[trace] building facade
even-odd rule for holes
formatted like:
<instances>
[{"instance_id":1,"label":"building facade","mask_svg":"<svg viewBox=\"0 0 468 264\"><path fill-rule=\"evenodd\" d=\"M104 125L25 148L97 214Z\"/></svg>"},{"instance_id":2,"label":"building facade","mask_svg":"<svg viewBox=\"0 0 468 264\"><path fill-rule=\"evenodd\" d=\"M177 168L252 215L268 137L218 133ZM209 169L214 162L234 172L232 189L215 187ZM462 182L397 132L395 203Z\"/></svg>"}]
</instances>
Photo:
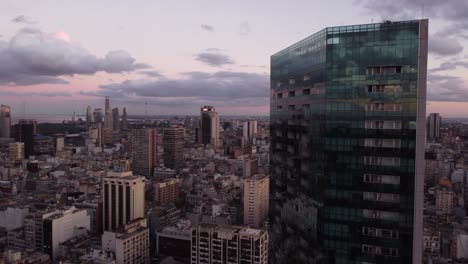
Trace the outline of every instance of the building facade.
<instances>
[{"instance_id":1,"label":"building facade","mask_svg":"<svg viewBox=\"0 0 468 264\"><path fill-rule=\"evenodd\" d=\"M164 153L163 151L164 166L168 168L178 170L184 166L183 162L184 134L185 131L183 127L177 126L173 126L168 128L164 128L163 133L163 141Z\"/></svg>"},{"instance_id":2,"label":"building facade","mask_svg":"<svg viewBox=\"0 0 468 264\"><path fill-rule=\"evenodd\" d=\"M5 105L1 105L0 108L0 138L9 138L11 137L10 133L11 125L11 111L10 106Z\"/></svg>"},{"instance_id":3,"label":"building facade","mask_svg":"<svg viewBox=\"0 0 468 264\"><path fill-rule=\"evenodd\" d=\"M120 130L121 126L120 121L119 109L117 107L112 109L113 129L114 130Z\"/></svg>"},{"instance_id":4,"label":"building facade","mask_svg":"<svg viewBox=\"0 0 468 264\"><path fill-rule=\"evenodd\" d=\"M20 123L14 125L14 137L16 142L20 142L24 143L24 154L25 158L29 158L29 156L34 154L35 135L34 130L35 132L35 127L33 123Z\"/></svg>"},{"instance_id":5,"label":"building facade","mask_svg":"<svg viewBox=\"0 0 468 264\"><path fill-rule=\"evenodd\" d=\"M257 174L247 178L244 178L243 183L243 192L244 214L244 224L256 228L261 228L264 224L268 217L269 209L269 189L270 181L268 175Z\"/></svg>"},{"instance_id":6,"label":"building facade","mask_svg":"<svg viewBox=\"0 0 468 264\"><path fill-rule=\"evenodd\" d=\"M268 264L268 232L264 230L229 226L207 225L192 227L191 244L191 264L213 263L226 264ZM291 262L283 262L286 263L293 263Z\"/></svg>"},{"instance_id":7,"label":"building facade","mask_svg":"<svg viewBox=\"0 0 468 264\"><path fill-rule=\"evenodd\" d=\"M170 178L172 179L167 179L160 182L158 182L154 183L155 201L163 205L170 203L174 203L178 201L179 199L179 180L175 178Z\"/></svg>"},{"instance_id":8,"label":"building facade","mask_svg":"<svg viewBox=\"0 0 468 264\"><path fill-rule=\"evenodd\" d=\"M144 176L149 177L153 175L153 171L157 164L157 134L156 129L133 129L131 132L131 137L132 151L131 155L132 159L132 169L134 173L140 175Z\"/></svg>"},{"instance_id":9,"label":"building facade","mask_svg":"<svg viewBox=\"0 0 468 264\"><path fill-rule=\"evenodd\" d=\"M144 217L144 205L145 181L144 177L139 176L135 176L130 172L125 172L123 173L108 173L107 177L104 177L102 181L103 189L103 227L105 231L111 231L136 219Z\"/></svg>"},{"instance_id":10,"label":"building facade","mask_svg":"<svg viewBox=\"0 0 468 264\"><path fill-rule=\"evenodd\" d=\"M146 264L150 263L149 256L149 231L146 219L140 218L121 226L118 230L112 231L105 231L101 238L102 240L102 248L104 251L113 252L115 255L116 264L123 264L127 263L140 264Z\"/></svg>"},{"instance_id":11,"label":"building facade","mask_svg":"<svg viewBox=\"0 0 468 264\"><path fill-rule=\"evenodd\" d=\"M200 122L200 129L199 131L200 135L198 138L200 143L206 145L210 145L214 148L219 148L219 116L214 107L212 106L203 106L200 111L201 115Z\"/></svg>"},{"instance_id":12,"label":"building facade","mask_svg":"<svg viewBox=\"0 0 468 264\"><path fill-rule=\"evenodd\" d=\"M439 140L440 138L440 131L441 121L442 119L439 113L430 113L428 117L427 118L427 140L431 142L432 141Z\"/></svg>"},{"instance_id":13,"label":"building facade","mask_svg":"<svg viewBox=\"0 0 468 264\"><path fill-rule=\"evenodd\" d=\"M253 139L257 134L257 121L255 120L249 120L251 121L244 122L243 125L243 135L245 142L252 143Z\"/></svg>"},{"instance_id":14,"label":"building facade","mask_svg":"<svg viewBox=\"0 0 468 264\"><path fill-rule=\"evenodd\" d=\"M9 156L10 160L14 161L18 161L23 160L25 155L24 150L24 143L20 142L16 142L14 143L9 143Z\"/></svg>"},{"instance_id":15,"label":"building facade","mask_svg":"<svg viewBox=\"0 0 468 264\"><path fill-rule=\"evenodd\" d=\"M427 64L428 20L414 20L327 28L271 56L271 96L270 135L271 139L270 190L270 258L273 263L422 263L422 220L423 198L426 86Z\"/></svg>"}]
</instances>

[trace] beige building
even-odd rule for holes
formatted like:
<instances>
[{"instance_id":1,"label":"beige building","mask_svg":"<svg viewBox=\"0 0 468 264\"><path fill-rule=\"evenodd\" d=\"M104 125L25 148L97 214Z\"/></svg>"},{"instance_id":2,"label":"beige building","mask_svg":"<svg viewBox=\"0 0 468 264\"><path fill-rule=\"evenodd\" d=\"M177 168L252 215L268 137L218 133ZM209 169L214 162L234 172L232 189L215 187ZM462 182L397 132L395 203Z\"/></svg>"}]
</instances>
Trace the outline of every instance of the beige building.
<instances>
[{"instance_id":1,"label":"beige building","mask_svg":"<svg viewBox=\"0 0 468 264\"><path fill-rule=\"evenodd\" d=\"M149 256L149 231L146 219L140 218L122 226L113 232L105 231L101 238L102 238L102 250L109 252L113 252L115 255L116 264L127 264L125 263L141 264L150 263Z\"/></svg>"},{"instance_id":2,"label":"beige building","mask_svg":"<svg viewBox=\"0 0 468 264\"><path fill-rule=\"evenodd\" d=\"M132 159L132 169L134 173L140 175L144 176L149 177L153 175L153 171L157 164L157 134L156 129L133 129L131 132L131 137L132 151L131 155Z\"/></svg>"},{"instance_id":3,"label":"beige building","mask_svg":"<svg viewBox=\"0 0 468 264\"><path fill-rule=\"evenodd\" d=\"M264 222L267 220L269 211L269 187L270 183L268 175L257 174L250 177L244 179L243 184L244 215L244 224L249 226L258 228L263 226Z\"/></svg>"},{"instance_id":4,"label":"beige building","mask_svg":"<svg viewBox=\"0 0 468 264\"><path fill-rule=\"evenodd\" d=\"M9 157L11 161L22 160L24 159L24 143L20 142L17 142L13 143L9 143Z\"/></svg>"},{"instance_id":5,"label":"beige building","mask_svg":"<svg viewBox=\"0 0 468 264\"><path fill-rule=\"evenodd\" d=\"M224 264L268 264L268 243L269 237L267 231L258 229L246 228L231 226L205 225L192 227L191 260L191 264L213 263Z\"/></svg>"},{"instance_id":6,"label":"beige building","mask_svg":"<svg viewBox=\"0 0 468 264\"><path fill-rule=\"evenodd\" d=\"M145 189L145 177L137 176L132 175L132 172L126 172L118 173L112 172L103 178L103 227L105 231L114 230L126 224L135 219L144 217L144 207L145 201L144 197Z\"/></svg>"},{"instance_id":7,"label":"beige building","mask_svg":"<svg viewBox=\"0 0 468 264\"><path fill-rule=\"evenodd\" d=\"M436 203L436 209L448 214L452 211L454 203L453 204L454 198L454 193L452 190L442 187L436 189L435 193Z\"/></svg>"},{"instance_id":8,"label":"beige building","mask_svg":"<svg viewBox=\"0 0 468 264\"><path fill-rule=\"evenodd\" d=\"M158 182L154 183L155 199L156 202L158 202L163 205L169 203L175 203L179 198L179 180L175 178L170 178L172 179L167 179L160 182Z\"/></svg>"}]
</instances>

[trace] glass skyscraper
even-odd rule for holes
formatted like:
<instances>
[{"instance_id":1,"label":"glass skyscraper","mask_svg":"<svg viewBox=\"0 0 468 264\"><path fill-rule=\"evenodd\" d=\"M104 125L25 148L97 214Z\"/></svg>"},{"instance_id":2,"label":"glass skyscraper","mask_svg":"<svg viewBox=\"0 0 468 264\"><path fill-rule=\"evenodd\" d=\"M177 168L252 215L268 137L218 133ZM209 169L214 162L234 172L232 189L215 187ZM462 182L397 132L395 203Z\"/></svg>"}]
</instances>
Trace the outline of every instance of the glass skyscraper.
<instances>
[{"instance_id":1,"label":"glass skyscraper","mask_svg":"<svg viewBox=\"0 0 468 264\"><path fill-rule=\"evenodd\" d=\"M414 20L327 28L271 56L271 118L270 257L271 263L421 263L422 253L422 224L427 58L428 32L428 20Z\"/></svg>"}]
</instances>

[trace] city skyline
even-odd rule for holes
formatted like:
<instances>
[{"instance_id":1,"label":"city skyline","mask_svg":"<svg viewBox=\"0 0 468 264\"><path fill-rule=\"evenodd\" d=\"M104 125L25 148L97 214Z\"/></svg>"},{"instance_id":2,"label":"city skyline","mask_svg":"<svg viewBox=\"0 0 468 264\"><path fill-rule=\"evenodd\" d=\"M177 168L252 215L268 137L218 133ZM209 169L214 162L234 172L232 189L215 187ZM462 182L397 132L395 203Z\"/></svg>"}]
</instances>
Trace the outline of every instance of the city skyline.
<instances>
[{"instance_id":1,"label":"city skyline","mask_svg":"<svg viewBox=\"0 0 468 264\"><path fill-rule=\"evenodd\" d=\"M437 112L446 117L464 117L468 92L462 74L468 63L463 47L467 38L463 19L468 13L468 4L461 1L441 2L426 2L423 11L420 4L401 0L390 3L378 3L370 1L330 1L320 6L301 1L294 5L279 2L273 3L259 2L216 3L208 1L178 5L174 3L153 3L141 1L126 4L117 2L109 11L105 3L91 5L80 3L69 3L66 9L63 3L55 3L56 9L45 9L51 5L26 2L5 2L0 5L0 16L5 27L0 34L0 94L3 104L11 105L13 119L22 114L26 119L32 114L85 114L86 105L101 106L103 97L110 96L116 108L125 106L131 114L170 115L195 114L201 105L216 105L220 115L269 115L269 56L290 43L296 42L325 26L378 22L385 19L394 20L427 18L431 19L428 76L428 112ZM86 23L76 23L86 11ZM339 5L332 16L324 15Z\"/></svg>"}]
</instances>

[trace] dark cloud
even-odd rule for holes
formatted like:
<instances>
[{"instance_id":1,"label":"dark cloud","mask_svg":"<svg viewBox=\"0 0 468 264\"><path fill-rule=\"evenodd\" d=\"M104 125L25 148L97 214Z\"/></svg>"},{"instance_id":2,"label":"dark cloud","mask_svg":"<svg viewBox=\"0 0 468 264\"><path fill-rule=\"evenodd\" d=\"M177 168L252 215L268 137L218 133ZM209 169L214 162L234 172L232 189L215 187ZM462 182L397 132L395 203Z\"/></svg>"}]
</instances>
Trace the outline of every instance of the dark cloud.
<instances>
[{"instance_id":1,"label":"dark cloud","mask_svg":"<svg viewBox=\"0 0 468 264\"><path fill-rule=\"evenodd\" d=\"M458 67L468 68L468 62L462 61L449 61L441 63L439 67L428 70L431 72L434 72L450 70L454 70Z\"/></svg>"},{"instance_id":2,"label":"dark cloud","mask_svg":"<svg viewBox=\"0 0 468 264\"><path fill-rule=\"evenodd\" d=\"M457 39L460 38L468 38L468 7L468 1L460 0L451 1L431 0L418 1L412 0L399 0L385 1L363 0L355 1L368 10L370 14L379 16L383 20L407 20L420 18L424 11L423 17L443 21L446 27L430 36L429 48L429 52L439 56L456 55L462 51L463 47Z\"/></svg>"},{"instance_id":3,"label":"dark cloud","mask_svg":"<svg viewBox=\"0 0 468 264\"><path fill-rule=\"evenodd\" d=\"M24 92L4 91L0 91L0 95L9 96L34 96L53 97L67 97L72 95L67 91L49 92L51 91L37 92Z\"/></svg>"},{"instance_id":4,"label":"dark cloud","mask_svg":"<svg viewBox=\"0 0 468 264\"><path fill-rule=\"evenodd\" d=\"M0 40L0 84L9 85L59 84L68 83L60 76L72 76L76 74L82 74L91 75L101 71L111 73L117 73L134 71L139 69L150 68L149 65L138 63L125 51L121 50L115 51L111 51L102 58L97 57L85 49L70 42L68 35L62 32L58 33L46 33L36 29L26 28L21 30L7 42Z\"/></svg>"},{"instance_id":5,"label":"dark cloud","mask_svg":"<svg viewBox=\"0 0 468 264\"><path fill-rule=\"evenodd\" d=\"M466 83L459 77L447 75L443 75L433 74L430 73L428 77L428 92L427 96L429 101L439 101L468 102L468 87Z\"/></svg>"},{"instance_id":6,"label":"dark cloud","mask_svg":"<svg viewBox=\"0 0 468 264\"><path fill-rule=\"evenodd\" d=\"M214 31L214 27L210 25L205 24L201 24L200 26L203 30L212 32Z\"/></svg>"},{"instance_id":7,"label":"dark cloud","mask_svg":"<svg viewBox=\"0 0 468 264\"><path fill-rule=\"evenodd\" d=\"M211 48L197 54L195 54L195 60L202 62L210 66L215 67L220 67L229 64L234 64L234 61L227 55L222 53L221 50L215 48Z\"/></svg>"},{"instance_id":8,"label":"dark cloud","mask_svg":"<svg viewBox=\"0 0 468 264\"><path fill-rule=\"evenodd\" d=\"M463 47L457 39L451 37L445 36L443 36L439 33L430 36L429 47L429 52L430 52L437 55L442 56L456 55L462 52L464 48Z\"/></svg>"},{"instance_id":9,"label":"dark cloud","mask_svg":"<svg viewBox=\"0 0 468 264\"><path fill-rule=\"evenodd\" d=\"M182 73L182 78L178 79L144 80L128 80L121 83L100 86L101 92L118 91L123 95L128 94L132 94L140 96L157 97L192 97L215 98L253 98L264 97L268 98L269 90L269 80L267 75L253 73L237 72L220 71L215 73L197 72Z\"/></svg>"},{"instance_id":10,"label":"dark cloud","mask_svg":"<svg viewBox=\"0 0 468 264\"><path fill-rule=\"evenodd\" d=\"M29 17L24 15L20 15L12 19L12 22L18 23L29 24L35 24L38 22Z\"/></svg>"},{"instance_id":11,"label":"dark cloud","mask_svg":"<svg viewBox=\"0 0 468 264\"><path fill-rule=\"evenodd\" d=\"M239 34L241 35L245 35L243 36L250 34L251 32L251 27L249 23L250 22L244 22L240 24L239 29Z\"/></svg>"},{"instance_id":12,"label":"dark cloud","mask_svg":"<svg viewBox=\"0 0 468 264\"><path fill-rule=\"evenodd\" d=\"M159 78L164 77L164 75L157 71L151 70L153 71L139 71L138 74L144 75L148 77L155 77Z\"/></svg>"},{"instance_id":13,"label":"dark cloud","mask_svg":"<svg viewBox=\"0 0 468 264\"><path fill-rule=\"evenodd\" d=\"M196 109L201 105L211 104L216 105L241 107L242 106L267 106L269 103L269 76L265 74L238 72L219 71L214 73L200 72L190 72L182 73L180 78L174 79L129 80L119 83L105 85L101 85L97 92L82 92L81 94L89 96L109 96L130 102L135 102L150 101L155 104L168 107L189 109L192 108Z\"/></svg>"}]
</instances>

